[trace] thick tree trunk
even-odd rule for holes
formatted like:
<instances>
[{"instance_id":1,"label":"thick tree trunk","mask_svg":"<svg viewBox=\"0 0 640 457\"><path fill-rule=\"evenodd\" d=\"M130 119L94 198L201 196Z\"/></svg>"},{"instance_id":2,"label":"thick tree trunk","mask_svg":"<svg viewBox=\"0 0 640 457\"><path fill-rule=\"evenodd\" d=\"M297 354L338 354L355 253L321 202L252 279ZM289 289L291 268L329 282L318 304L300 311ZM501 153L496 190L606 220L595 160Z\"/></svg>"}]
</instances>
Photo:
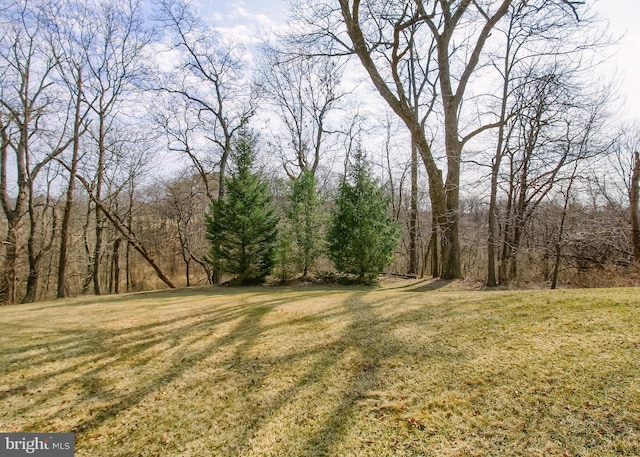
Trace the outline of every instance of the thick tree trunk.
<instances>
[{"instance_id":1,"label":"thick tree trunk","mask_svg":"<svg viewBox=\"0 0 640 457\"><path fill-rule=\"evenodd\" d=\"M29 195L28 190L28 174L27 169L29 149L29 127L31 119L31 112L27 106L21 120L20 133L17 144L15 160L16 160L17 184L18 193L13 204L7 186L7 168L8 152L11 141L6 130L7 126L2 123L2 132L1 163L0 168L2 172L0 183L2 202L2 208L7 222L6 255L0 280L0 302L16 303L17 294L17 266L19 251L19 236L20 224L27 207ZM28 77L22 81L28 81Z\"/></svg>"},{"instance_id":2,"label":"thick tree trunk","mask_svg":"<svg viewBox=\"0 0 640 457\"><path fill-rule=\"evenodd\" d=\"M218 200L224 199L226 195L226 188L225 181L226 167L231 146L230 137L227 136L228 139L225 150L221 159L220 165L219 186L218 196ZM220 268L216 268L213 273L212 277L212 281L214 285L220 285L222 282L223 273Z\"/></svg>"},{"instance_id":3,"label":"thick tree trunk","mask_svg":"<svg viewBox=\"0 0 640 457\"><path fill-rule=\"evenodd\" d=\"M429 249L431 253L431 275L435 278L440 276L439 236L438 235L439 230L437 221L437 217L434 212L432 219L432 230L431 237L429 245Z\"/></svg>"},{"instance_id":4,"label":"thick tree trunk","mask_svg":"<svg viewBox=\"0 0 640 457\"><path fill-rule=\"evenodd\" d=\"M416 143L412 139L411 150L411 185L410 208L409 235L409 261L408 274L413 275L417 274L418 268L418 183L418 153Z\"/></svg>"},{"instance_id":5,"label":"thick tree trunk","mask_svg":"<svg viewBox=\"0 0 640 457\"><path fill-rule=\"evenodd\" d=\"M130 266L131 258L130 260L131 248L131 242L127 240L127 241L125 249L125 264L126 286L126 290L127 292L131 290L131 277Z\"/></svg>"},{"instance_id":6,"label":"thick tree trunk","mask_svg":"<svg viewBox=\"0 0 640 457\"><path fill-rule=\"evenodd\" d=\"M490 197L488 221L487 268L488 269L486 286L491 287L495 287L497 284L496 267L496 248L498 244L496 213L497 211L497 181L492 172L491 192Z\"/></svg>"},{"instance_id":7,"label":"thick tree trunk","mask_svg":"<svg viewBox=\"0 0 640 457\"><path fill-rule=\"evenodd\" d=\"M102 242L103 222L103 218L98 210L96 208L95 243L93 253L92 276L94 292L95 295L101 295L100 272L100 265L102 253Z\"/></svg>"},{"instance_id":8,"label":"thick tree trunk","mask_svg":"<svg viewBox=\"0 0 640 457\"><path fill-rule=\"evenodd\" d=\"M9 303L16 303L17 275L18 243L18 231L14 224L11 220L8 226L6 238L4 242L6 250L6 254L2 272L2 276L0 284L0 302Z\"/></svg>"},{"instance_id":9,"label":"thick tree trunk","mask_svg":"<svg viewBox=\"0 0 640 457\"><path fill-rule=\"evenodd\" d=\"M133 233L133 214L135 183L133 179L131 181L130 180L128 209L126 217L126 227L128 231ZM125 250L125 260L126 290L127 292L131 290L132 283L131 276L131 251L132 243L127 239Z\"/></svg>"},{"instance_id":10,"label":"thick tree trunk","mask_svg":"<svg viewBox=\"0 0 640 457\"><path fill-rule=\"evenodd\" d=\"M443 279L458 279L462 278L460 253L459 234L459 225L457 217L445 223L442 227L441 245L442 255L442 270L440 276Z\"/></svg>"},{"instance_id":11,"label":"thick tree trunk","mask_svg":"<svg viewBox=\"0 0 640 457\"><path fill-rule=\"evenodd\" d=\"M113 283L113 293L117 294L119 293L120 275L120 265L119 254L121 242L121 238L116 238L113 245L112 271Z\"/></svg>"},{"instance_id":12,"label":"thick tree trunk","mask_svg":"<svg viewBox=\"0 0 640 457\"><path fill-rule=\"evenodd\" d=\"M99 112L98 152L98 158L96 175L95 200L96 205L102 204L102 190L104 175L104 164L106 152L106 124L106 114L102 108L103 100L101 98L100 103L101 108ZM92 276L95 295L101 295L100 268L102 252L103 232L103 226L104 220L101 212L96 209L95 220L95 234L93 258L94 259Z\"/></svg>"},{"instance_id":13,"label":"thick tree trunk","mask_svg":"<svg viewBox=\"0 0 640 457\"><path fill-rule=\"evenodd\" d=\"M58 265L57 284L57 291L56 298L64 298L66 295L66 290L65 285L67 266L68 237L71 214L73 206L73 198L69 196L74 192L71 184L67 190L67 200L65 204L61 229L61 234ZM75 181L75 177L71 176L70 177L71 182Z\"/></svg>"},{"instance_id":14,"label":"thick tree trunk","mask_svg":"<svg viewBox=\"0 0 640 457\"><path fill-rule=\"evenodd\" d=\"M3 146L2 157L2 169L3 173L2 178L2 205L4 214L7 221L7 234L4 242L5 244L6 253L2 269L2 275L0 278L0 302L15 303L17 299L17 285L18 281L17 272L19 252L19 234L20 226L27 204L28 199L25 154L19 151L17 155L18 169L18 192L12 209L11 204L11 199L8 193L6 175L6 163L7 157L6 150Z\"/></svg>"},{"instance_id":15,"label":"thick tree trunk","mask_svg":"<svg viewBox=\"0 0 640 457\"><path fill-rule=\"evenodd\" d=\"M69 229L74 200L74 195L79 153L80 142L82 89L82 73L78 68L77 93L75 112L73 145L70 171L69 172L69 183L67 188L65 205L61 227L57 282L57 298L64 298L66 294L65 282L67 266Z\"/></svg>"},{"instance_id":16,"label":"thick tree trunk","mask_svg":"<svg viewBox=\"0 0 640 457\"><path fill-rule=\"evenodd\" d=\"M27 278L26 291L21 303L32 303L36 301L36 297L38 281L38 257L35 246L36 240L36 217L33 205L33 195L31 191L28 208L29 220L29 234L27 242L27 249L29 270Z\"/></svg>"},{"instance_id":17,"label":"thick tree trunk","mask_svg":"<svg viewBox=\"0 0 640 457\"><path fill-rule=\"evenodd\" d=\"M86 258L85 272L85 276L83 280L82 289L82 294L88 294L90 286L92 282L93 266L93 261L89 240L89 228L92 210L91 200L89 200L87 204L85 222L83 225L83 246Z\"/></svg>"},{"instance_id":18,"label":"thick tree trunk","mask_svg":"<svg viewBox=\"0 0 640 457\"><path fill-rule=\"evenodd\" d=\"M510 280L517 279L518 271L518 256L520 248L522 232L518 223L514 228L514 236L511 245L511 254L509 264L509 271L508 276Z\"/></svg>"},{"instance_id":19,"label":"thick tree trunk","mask_svg":"<svg viewBox=\"0 0 640 457\"><path fill-rule=\"evenodd\" d=\"M458 279L462 278L459 235L459 200L460 190L459 186L461 167L461 155L462 145L458 139L457 126L458 122L457 113L451 111L458 108L453 106L445 110L445 125L446 133L445 137L447 152L447 177L445 185L446 207L444 216L440 215L441 237L442 263L441 279Z\"/></svg>"},{"instance_id":20,"label":"thick tree trunk","mask_svg":"<svg viewBox=\"0 0 640 457\"><path fill-rule=\"evenodd\" d=\"M514 182L513 163L511 169L508 194L505 210L505 222L502 231L502 248L500 256L500 262L498 270L499 276L499 283L503 284L508 282L507 269L508 264L511 254L511 233L513 225L513 200L515 189Z\"/></svg>"},{"instance_id":21,"label":"thick tree trunk","mask_svg":"<svg viewBox=\"0 0 640 457\"><path fill-rule=\"evenodd\" d=\"M26 290L21 303L32 303L37 300L40 265L42 259L45 253L49 252L53 245L57 234L57 226L58 226L55 208L52 206L50 198L50 187L47 188L46 199L42 211L41 219L46 222L39 224L32 179L30 179L28 187L29 191L28 207L29 225L29 234L27 244L27 248L29 271L27 279ZM40 224L44 229L39 237L37 232ZM47 219L47 209L51 209L51 218ZM41 237L39 245L37 239Z\"/></svg>"},{"instance_id":22,"label":"thick tree trunk","mask_svg":"<svg viewBox=\"0 0 640 457\"><path fill-rule=\"evenodd\" d=\"M443 279L458 279L462 278L459 237L459 216L458 211L459 205L458 196L459 192L457 189L452 192L457 195L450 194L447 203L447 211L444 223L440 223L441 231L441 242L442 268L440 276Z\"/></svg>"},{"instance_id":23,"label":"thick tree trunk","mask_svg":"<svg viewBox=\"0 0 640 457\"><path fill-rule=\"evenodd\" d=\"M498 279L496 276L497 267L496 263L497 251L500 242L497 218L498 207L497 203L498 183L502 152L502 128L501 126L496 155L492 166L491 181L488 221L487 266L487 281L486 285L489 287L495 287L498 283ZM502 281L502 275L500 275L500 281Z\"/></svg>"}]
</instances>

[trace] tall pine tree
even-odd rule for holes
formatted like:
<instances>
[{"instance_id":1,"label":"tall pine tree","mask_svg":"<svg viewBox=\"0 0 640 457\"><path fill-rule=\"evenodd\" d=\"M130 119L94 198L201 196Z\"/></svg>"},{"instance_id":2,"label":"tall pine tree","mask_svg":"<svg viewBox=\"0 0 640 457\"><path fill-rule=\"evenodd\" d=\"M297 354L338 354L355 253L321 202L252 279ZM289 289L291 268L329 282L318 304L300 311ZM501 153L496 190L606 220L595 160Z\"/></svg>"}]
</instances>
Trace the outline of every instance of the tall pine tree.
<instances>
[{"instance_id":1,"label":"tall pine tree","mask_svg":"<svg viewBox=\"0 0 640 457\"><path fill-rule=\"evenodd\" d=\"M207 238L211 244L209 259L215 271L224 271L234 275L234 282L241 285L258 284L263 283L271 271L274 261L274 253L277 237L278 216L273 205L267 182L261 179L260 175L252 170L255 157L256 138L246 129L241 132L234 146L231 158L235 166L230 177L226 179L226 199L211 202L210 213L206 216Z\"/></svg>"},{"instance_id":2,"label":"tall pine tree","mask_svg":"<svg viewBox=\"0 0 640 457\"><path fill-rule=\"evenodd\" d=\"M360 282L371 282L393 259L393 255L399 240L399 228L390 215L388 210L390 201L371 174L369 165L363 152L359 150L355 155L340 186L328 231L328 254L338 271L357 276Z\"/></svg>"}]
</instances>

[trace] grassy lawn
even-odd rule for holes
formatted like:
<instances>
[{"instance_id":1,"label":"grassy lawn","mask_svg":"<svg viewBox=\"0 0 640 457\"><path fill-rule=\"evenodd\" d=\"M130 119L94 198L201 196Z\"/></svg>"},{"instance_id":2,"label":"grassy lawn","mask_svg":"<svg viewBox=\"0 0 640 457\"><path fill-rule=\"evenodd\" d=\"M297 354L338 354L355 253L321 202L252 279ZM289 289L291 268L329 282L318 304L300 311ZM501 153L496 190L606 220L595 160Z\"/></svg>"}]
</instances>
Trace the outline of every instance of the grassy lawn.
<instances>
[{"instance_id":1,"label":"grassy lawn","mask_svg":"<svg viewBox=\"0 0 640 457\"><path fill-rule=\"evenodd\" d=\"M640 289L536 291L465 291L454 284L420 281L391 282L379 288L313 287L236 289L207 288L68 300L0 308L0 431L76 432L76 456L590 456L640 456Z\"/></svg>"}]
</instances>

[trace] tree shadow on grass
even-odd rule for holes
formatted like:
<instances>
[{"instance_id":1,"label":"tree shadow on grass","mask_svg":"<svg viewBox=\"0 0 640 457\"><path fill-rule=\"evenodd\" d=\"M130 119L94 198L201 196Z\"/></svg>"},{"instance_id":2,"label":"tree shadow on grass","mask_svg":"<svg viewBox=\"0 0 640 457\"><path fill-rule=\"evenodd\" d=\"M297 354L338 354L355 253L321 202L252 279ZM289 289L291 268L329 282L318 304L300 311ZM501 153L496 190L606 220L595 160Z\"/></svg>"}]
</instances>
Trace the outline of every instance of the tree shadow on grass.
<instances>
[{"instance_id":1,"label":"tree shadow on grass","mask_svg":"<svg viewBox=\"0 0 640 457\"><path fill-rule=\"evenodd\" d=\"M177 296L182 298L187 297L196 297L200 296L204 298L220 295L231 294L236 294L240 292L245 292L252 289L244 288L236 288L232 289L226 288L207 286L195 286L187 288L166 289L136 292L128 292L120 294L103 295L95 296L80 296L47 302L38 302L28 305L35 311L39 310L74 307L81 307L95 305L101 305L118 304L128 300L166 300ZM25 305L14 305L23 307Z\"/></svg>"},{"instance_id":2,"label":"tree shadow on grass","mask_svg":"<svg viewBox=\"0 0 640 457\"><path fill-rule=\"evenodd\" d=\"M28 369L29 375L20 375L16 381L0 391L0 398L7 401L16 396L30 396L33 401L25 402L12 413L17 416L36 416L35 420L28 422L25 429L37 431L47 426L55 419L70 413L89 400L102 400L109 403L108 407L94 411L91 417L76 424L72 431L81 431L98 426L107 419L128 409L150 393L170 383L197 362L236 338L246 337L262 315L287 299L264 300L259 306L244 304L199 311L141 325L115 330L106 329L64 330L43 342L3 348L0 353L2 379L8 379L14 373ZM159 357L158 351L164 348L168 351L175 350L171 357L164 361L165 370L152 378L125 391L116 391L102 384L99 378L103 371L119 364L126 368L133 359L136 365L143 366ZM37 412L43 404L64 392L80 388L77 398L67 406L61 406L46 416L39 416ZM236 322L235 327L231 333L204 346L198 350L192 350L219 326ZM75 361L62 368L45 370L38 368L53 365L69 357ZM193 335L200 335L186 346L183 341ZM56 388L49 390L45 387L51 381ZM59 378L65 378L60 382L54 382Z\"/></svg>"},{"instance_id":3,"label":"tree shadow on grass","mask_svg":"<svg viewBox=\"0 0 640 457\"><path fill-rule=\"evenodd\" d=\"M309 412L300 415L293 420L299 427L314 431L300 437L285 436L292 431L283 429L279 430L284 436L270 436L267 441L282 442L269 450L268 455L290 455L314 457L318 456L337 455L336 447L350 431L349 426L355 416L362 413L362 404L371 392L378 390L384 378L383 365L408 350L407 344L394 338L389 330L396 324L396 320L386 321L376 315L376 308L383 303L364 298L369 292L365 290L353 293L341 303L342 311L311 315L306 318L317 321L340 318L349 322L338 338L319 347L298 351L272 362L276 364L292 363L310 355L318 356L312 366L291 385L268 403L259 408L247 403L243 407L255 412L248 425L236 439L236 445L229 447L219 455L261 455L254 448L257 444L256 437L273 422L279 421L296 402L306 402L304 410ZM263 373L260 379L245 387L244 393L259 389L262 381L269 373ZM325 397L333 397L329 404L329 411L320 417L312 411L324 408ZM308 392L315 390L321 392L318 398L308 398ZM340 367L346 358L350 359L347 371ZM340 382L330 393L330 384ZM403 319L411 320L412 316L403 314ZM438 346L439 353L445 352ZM451 351L449 355L458 356Z\"/></svg>"},{"instance_id":4,"label":"tree shadow on grass","mask_svg":"<svg viewBox=\"0 0 640 457\"><path fill-rule=\"evenodd\" d=\"M292 404L300 404L310 411L324 399L309 397L310 392L323 392L325 385L333 385L328 414L296 417L292 418L309 432L298 437L287 436L287 430L281 430L280 455L328 456L349 431L349 424L355 415L361 413L361 401L369 391L376 390L384 375L381 369L383 364L408 350L407 343L395 339L389 330L393 324L412 317L405 315L394 321L381 320L376 313L380 303L367 296L372 289L340 289L333 304L306 309L309 294L295 292L254 294L248 301L242 298L247 291L224 291L230 303L219 307L210 307L123 329L93 329L61 331L45 342L35 344L27 343L0 350L0 361L11 358L13 363L0 369L0 374L8 376L30 368L26 376L0 393L7 400L20 405L10 410L14 417L25 416L23 431L59 431L50 429L59 420L92 405L93 410L69 421L77 435L79 455L92 455L93 444L83 440L84 435L108 426L116 417L123 421L147 398L176 383L213 355L225 353L216 366L223 381L233 382L238 399L227 413L250 412L242 424L228 424L233 430L232 438L216 451L215 455L246 455L255 451L257 435L272 427L276 417L287 414ZM287 337L313 330L322 339L322 326L331 326L343 321L344 326L335 336L306 347L298 347L273 355L252 355L269 335L281 333ZM313 361L286 386L267 398L261 392L263 385L278 375L278 367L292 367L308 359ZM151 440L149 452L159 455L181 455L184 442L161 443L144 436L136 439ZM116 388L103 372L115 368L131 373L132 378L126 388ZM72 353L72 362L60 369L44 372L38 367L47 367ZM281 307L297 310L296 300L302 301L300 311L276 320ZM132 455L115 441L108 455ZM58 401L57 396L66 393L76 393L72 400ZM294 455L285 448L294 441L298 449ZM32 397L33 403L15 400L25 394ZM314 296L326 299L331 291L320 291ZM224 419L219 412L212 412L211 421ZM202 389L201 385L187 385L188 390ZM196 290L185 295L193 297L203 292ZM43 405L48 405L47 413L38 413ZM346 357L353 360L345 365Z\"/></svg>"},{"instance_id":5,"label":"tree shadow on grass","mask_svg":"<svg viewBox=\"0 0 640 457\"><path fill-rule=\"evenodd\" d=\"M348 305L348 313L352 320L350 325L344 333L343 338L338 341L331 352L335 360L329 362L335 363L348 351L352 351L359 355L359 362L354 365L354 369L340 401L334 404L332 410L318 432L310 438L304 447L306 456L323 456L330 455L333 448L347 432L347 425L353 414L359 407L359 403L370 391L375 390L380 380L380 372L381 364L385 359L392 358L402 350L402 345L391 338L388 332L382 331L380 327L381 323L372 310L373 304L360 301L361 295L355 294Z\"/></svg>"},{"instance_id":6,"label":"tree shadow on grass","mask_svg":"<svg viewBox=\"0 0 640 457\"><path fill-rule=\"evenodd\" d=\"M406 291L413 292L429 292L439 290L444 288L448 286L454 282L454 280L438 279L433 279L429 280L426 280L424 284L419 286L406 289Z\"/></svg>"}]
</instances>

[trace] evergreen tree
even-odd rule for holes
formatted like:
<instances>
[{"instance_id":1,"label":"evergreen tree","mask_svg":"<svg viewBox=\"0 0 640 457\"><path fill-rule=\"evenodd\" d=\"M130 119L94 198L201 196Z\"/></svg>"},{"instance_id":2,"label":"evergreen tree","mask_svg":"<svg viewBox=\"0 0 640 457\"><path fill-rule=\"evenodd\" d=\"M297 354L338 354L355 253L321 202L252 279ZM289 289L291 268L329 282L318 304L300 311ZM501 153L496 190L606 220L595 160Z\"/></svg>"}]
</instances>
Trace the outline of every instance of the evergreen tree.
<instances>
[{"instance_id":1,"label":"evergreen tree","mask_svg":"<svg viewBox=\"0 0 640 457\"><path fill-rule=\"evenodd\" d=\"M278 227L278 237L275 250L275 256L274 275L283 283L295 276L299 271L297 268L297 253L294 244L294 237L292 225L286 217L280 219L280 223Z\"/></svg>"},{"instance_id":2,"label":"evergreen tree","mask_svg":"<svg viewBox=\"0 0 640 457\"><path fill-rule=\"evenodd\" d=\"M335 266L340 272L357 275L359 282L371 282L393 259L393 255L399 240L399 228L388 213L390 200L372 176L364 153L359 151L351 162L339 189L328 231L328 253Z\"/></svg>"},{"instance_id":3,"label":"evergreen tree","mask_svg":"<svg viewBox=\"0 0 640 457\"><path fill-rule=\"evenodd\" d=\"M207 237L211 244L209 259L215 271L224 271L235 275L234 281L242 285L263 283L270 272L274 262L274 253L276 244L278 217L273 205L267 182L262 180L260 176L252 170L255 157L255 137L247 130L243 130L235 144L231 157L235 167L229 178L225 179L226 187L226 198L210 203L210 214L206 215Z\"/></svg>"},{"instance_id":4,"label":"evergreen tree","mask_svg":"<svg viewBox=\"0 0 640 457\"><path fill-rule=\"evenodd\" d=\"M310 170L306 169L292 182L289 194L289 206L287 210L287 217L291 223L292 232L294 240L294 246L300 269L306 277L310 268L321 252L321 233L323 221L322 222L321 207L322 203L317 193L317 180Z\"/></svg>"}]
</instances>

